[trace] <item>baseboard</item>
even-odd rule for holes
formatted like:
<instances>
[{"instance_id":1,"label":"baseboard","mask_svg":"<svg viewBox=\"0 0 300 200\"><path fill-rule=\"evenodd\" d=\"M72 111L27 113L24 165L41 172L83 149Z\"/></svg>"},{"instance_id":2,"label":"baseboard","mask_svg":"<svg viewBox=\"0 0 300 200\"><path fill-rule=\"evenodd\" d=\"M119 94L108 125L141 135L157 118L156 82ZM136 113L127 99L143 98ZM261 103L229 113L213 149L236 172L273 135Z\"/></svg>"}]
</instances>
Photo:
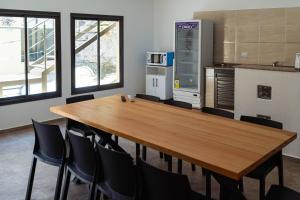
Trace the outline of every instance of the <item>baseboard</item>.
<instances>
[{"instance_id":1,"label":"baseboard","mask_svg":"<svg viewBox=\"0 0 300 200\"><path fill-rule=\"evenodd\" d=\"M291 160L295 161L300 162L300 157L287 154L283 154L284 157Z\"/></svg>"},{"instance_id":2,"label":"baseboard","mask_svg":"<svg viewBox=\"0 0 300 200\"><path fill-rule=\"evenodd\" d=\"M0 134L10 133L13 132L22 130L32 128L32 124L28 124L26 125L20 126L6 129L0 130ZM65 118L59 118L55 119L43 121L43 123L55 124L59 123L64 122Z\"/></svg>"}]
</instances>

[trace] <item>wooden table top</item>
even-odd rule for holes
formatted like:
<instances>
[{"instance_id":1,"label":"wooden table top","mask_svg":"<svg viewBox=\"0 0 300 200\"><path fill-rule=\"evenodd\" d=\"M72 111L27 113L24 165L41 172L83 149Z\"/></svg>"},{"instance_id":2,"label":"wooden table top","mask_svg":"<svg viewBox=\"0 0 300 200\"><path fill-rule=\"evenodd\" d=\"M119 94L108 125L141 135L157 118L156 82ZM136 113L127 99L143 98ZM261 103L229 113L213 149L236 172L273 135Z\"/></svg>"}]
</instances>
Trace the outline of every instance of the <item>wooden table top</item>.
<instances>
[{"instance_id":1,"label":"wooden table top","mask_svg":"<svg viewBox=\"0 0 300 200\"><path fill-rule=\"evenodd\" d=\"M274 154L298 137L295 132L285 131L216 116L203 113L193 110L187 110L163 104L140 99L136 99L135 102L122 102L119 95L66 105L51 107L51 112L83 123L155 149L200 166L212 171L237 180L244 176Z\"/></svg>"}]
</instances>

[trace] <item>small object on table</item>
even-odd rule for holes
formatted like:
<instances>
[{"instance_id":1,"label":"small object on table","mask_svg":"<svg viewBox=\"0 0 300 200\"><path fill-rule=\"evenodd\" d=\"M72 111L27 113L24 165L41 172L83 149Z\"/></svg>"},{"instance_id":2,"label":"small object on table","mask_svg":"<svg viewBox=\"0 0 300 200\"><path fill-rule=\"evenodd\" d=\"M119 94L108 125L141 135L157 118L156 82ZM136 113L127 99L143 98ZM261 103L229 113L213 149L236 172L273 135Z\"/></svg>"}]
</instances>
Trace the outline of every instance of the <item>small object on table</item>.
<instances>
[{"instance_id":1,"label":"small object on table","mask_svg":"<svg viewBox=\"0 0 300 200\"><path fill-rule=\"evenodd\" d=\"M125 96L121 96L121 98L122 102L126 102L126 100Z\"/></svg>"},{"instance_id":2,"label":"small object on table","mask_svg":"<svg viewBox=\"0 0 300 200\"><path fill-rule=\"evenodd\" d=\"M128 95L128 98L130 102L134 102L135 100L135 96L133 95Z\"/></svg>"}]
</instances>

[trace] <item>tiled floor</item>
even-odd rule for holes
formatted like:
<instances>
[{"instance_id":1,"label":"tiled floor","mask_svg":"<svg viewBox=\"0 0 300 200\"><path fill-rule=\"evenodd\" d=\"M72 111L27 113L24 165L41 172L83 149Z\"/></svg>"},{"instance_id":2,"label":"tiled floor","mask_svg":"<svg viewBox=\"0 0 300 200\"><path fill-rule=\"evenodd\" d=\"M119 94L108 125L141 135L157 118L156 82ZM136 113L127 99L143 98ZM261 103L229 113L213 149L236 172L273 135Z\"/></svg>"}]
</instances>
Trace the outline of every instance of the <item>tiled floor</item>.
<instances>
[{"instance_id":1,"label":"tiled floor","mask_svg":"<svg viewBox=\"0 0 300 200\"><path fill-rule=\"evenodd\" d=\"M34 135L31 129L24 129L24 130L7 133L0 135L0 200L22 200L25 196L28 177L32 156L32 152L34 141ZM47 200L53 199L57 173L58 168L49 166L38 162L32 196L32 199L39 200ZM285 185L300 192L300 161L292 159L286 158L284 160L284 167ZM188 175L193 189L204 194L205 188L205 180L201 174L201 169L197 168L196 172L192 172L190 164L184 162L183 167L183 173ZM70 184L69 199L76 200L83 199L87 199L88 187L85 185L78 185ZM245 196L249 199L258 199L258 181L246 178L245 179ZM147 160L152 164L163 169L167 168L166 164L163 160L159 159L159 155L157 151L148 149ZM134 156L135 146L132 142L122 139L120 141L121 146L123 147ZM271 183L278 183L277 174L277 170L273 170L271 174L267 178L267 190ZM218 185L213 179L212 184L212 196L216 199L218 199ZM173 159L173 169L176 169L176 159ZM63 125L61 125L63 131Z\"/></svg>"}]
</instances>

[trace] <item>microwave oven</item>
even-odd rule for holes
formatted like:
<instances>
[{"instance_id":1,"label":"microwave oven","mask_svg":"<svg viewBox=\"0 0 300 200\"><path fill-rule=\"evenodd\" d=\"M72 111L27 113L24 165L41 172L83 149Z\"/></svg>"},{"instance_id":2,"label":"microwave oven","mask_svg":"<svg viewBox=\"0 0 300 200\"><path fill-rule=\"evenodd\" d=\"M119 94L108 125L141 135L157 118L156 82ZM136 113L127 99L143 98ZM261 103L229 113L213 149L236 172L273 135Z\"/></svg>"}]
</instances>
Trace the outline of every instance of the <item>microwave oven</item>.
<instances>
[{"instance_id":1,"label":"microwave oven","mask_svg":"<svg viewBox=\"0 0 300 200\"><path fill-rule=\"evenodd\" d=\"M147 59L146 61L147 65L164 66L173 66L174 52L147 52Z\"/></svg>"}]
</instances>

